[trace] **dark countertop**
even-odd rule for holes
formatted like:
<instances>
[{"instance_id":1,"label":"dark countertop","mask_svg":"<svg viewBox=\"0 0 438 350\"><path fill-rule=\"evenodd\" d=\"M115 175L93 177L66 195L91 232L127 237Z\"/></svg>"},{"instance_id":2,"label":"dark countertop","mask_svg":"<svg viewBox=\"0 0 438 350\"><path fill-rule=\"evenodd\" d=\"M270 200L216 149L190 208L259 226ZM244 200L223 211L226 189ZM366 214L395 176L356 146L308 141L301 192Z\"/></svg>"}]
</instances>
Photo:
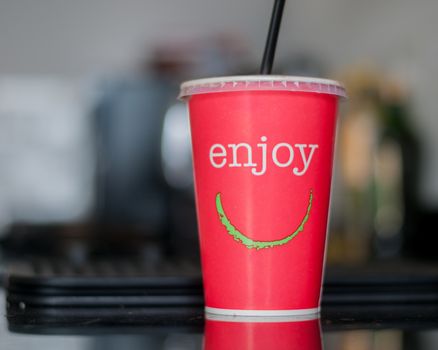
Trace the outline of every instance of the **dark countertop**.
<instances>
[{"instance_id":1,"label":"dark countertop","mask_svg":"<svg viewBox=\"0 0 438 350\"><path fill-rule=\"evenodd\" d=\"M323 308L321 321L322 329L321 340L317 325L310 331L300 331L301 324L291 325L291 332L296 331L301 334L296 348L305 349L320 349L319 342L323 343L325 350L338 349L346 350L353 349L380 350L407 350L412 349L421 350L438 349L438 308L418 305L403 305L398 308L381 306L377 308L363 307L337 307ZM227 349L226 340L210 332L208 343L204 331L204 322L202 318L176 322L169 318L168 322L162 322L158 325L135 327L95 327L92 322L73 327L46 326L42 328L27 328L10 331L5 316L5 296L3 290L0 294L0 307L3 311L0 327L0 350L41 349L47 350L56 349L70 350L77 349L128 349L132 350L141 349L189 350L194 349L205 349L204 344L215 344L213 349ZM263 333L263 342L278 341L278 331L272 334L272 329L279 329L288 325L282 325L261 323L255 325L250 323L246 326L222 324L224 334L231 334L228 328L243 327L238 332L243 332L243 336L248 336L248 340L240 343L239 348L243 346L247 349L260 349L253 341L259 336L253 330ZM291 348L295 340L280 339L287 348ZM269 334L277 338L269 339ZM316 321L303 321L299 323L312 322ZM225 347L220 347L223 340Z\"/></svg>"},{"instance_id":2,"label":"dark countertop","mask_svg":"<svg viewBox=\"0 0 438 350\"><path fill-rule=\"evenodd\" d=\"M321 350L321 344L328 350L336 349L345 350L423 350L438 349L438 265L422 265L396 262L382 264L363 269L328 269L323 299L320 323L313 321L289 322L248 322L239 324L228 322L215 323L213 328L206 325L203 315L202 299L190 304L190 308L172 309L168 304L150 309L147 304L123 305L109 309L107 304L85 304L76 310L72 301L78 301L76 290L81 279L77 276L72 279L54 279L53 285L43 279L40 284L32 285L26 278L9 280L10 300L15 296L29 300L34 297L32 305L20 305L22 299L11 301L7 310L12 324L7 324L5 294L0 288L0 308L3 312L0 323L0 350L40 349L49 350L55 349L70 350L76 349L99 350L125 349L134 350L140 349L187 350L197 349L212 350L245 349L249 350L270 349L288 349ZM52 299L45 299L43 291L35 287L57 287L56 283L71 284L67 298L67 303L59 307L51 305ZM195 283L193 287L196 295L202 295L202 286ZM126 286L127 278L117 281ZM140 287L136 278L135 286Z\"/></svg>"}]
</instances>

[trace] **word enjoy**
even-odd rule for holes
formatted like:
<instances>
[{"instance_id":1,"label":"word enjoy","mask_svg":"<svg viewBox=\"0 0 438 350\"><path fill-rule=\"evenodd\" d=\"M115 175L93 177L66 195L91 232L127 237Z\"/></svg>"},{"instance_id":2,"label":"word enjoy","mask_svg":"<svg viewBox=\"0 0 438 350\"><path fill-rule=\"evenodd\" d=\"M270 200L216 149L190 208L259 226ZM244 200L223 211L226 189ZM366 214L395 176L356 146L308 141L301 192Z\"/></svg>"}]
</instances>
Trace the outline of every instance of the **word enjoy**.
<instances>
[{"instance_id":1,"label":"word enjoy","mask_svg":"<svg viewBox=\"0 0 438 350\"><path fill-rule=\"evenodd\" d=\"M268 151L267 136L262 136L259 143L254 147L247 143L229 144L225 145L217 143L212 145L209 152L209 157L211 165L215 168L222 168L226 166L231 168L240 167L251 168L251 173L256 176L260 176L266 173L268 165ZM291 167L293 175L301 176L306 173L310 165L315 152L319 146L316 144L302 144L298 143L293 145L285 142L281 142L269 149L269 154L272 159L273 164L281 168ZM254 159L261 159L257 164Z\"/></svg>"}]
</instances>

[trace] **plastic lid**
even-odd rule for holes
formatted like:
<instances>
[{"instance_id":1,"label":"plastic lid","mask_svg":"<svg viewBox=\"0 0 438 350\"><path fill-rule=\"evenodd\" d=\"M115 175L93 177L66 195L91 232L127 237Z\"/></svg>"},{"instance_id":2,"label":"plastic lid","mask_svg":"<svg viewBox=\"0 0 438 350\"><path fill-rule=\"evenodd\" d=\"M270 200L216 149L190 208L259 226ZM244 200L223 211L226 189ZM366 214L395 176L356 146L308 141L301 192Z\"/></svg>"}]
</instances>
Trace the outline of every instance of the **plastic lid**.
<instances>
[{"instance_id":1,"label":"plastic lid","mask_svg":"<svg viewBox=\"0 0 438 350\"><path fill-rule=\"evenodd\" d=\"M330 94L345 98L346 94L345 89L342 84L333 80L307 77L272 75L251 75L247 76L238 76L218 77L193 80L185 82L181 85L179 99L185 99L193 95L199 94L225 92L240 91L279 90L282 91L293 91L319 93Z\"/></svg>"}]
</instances>

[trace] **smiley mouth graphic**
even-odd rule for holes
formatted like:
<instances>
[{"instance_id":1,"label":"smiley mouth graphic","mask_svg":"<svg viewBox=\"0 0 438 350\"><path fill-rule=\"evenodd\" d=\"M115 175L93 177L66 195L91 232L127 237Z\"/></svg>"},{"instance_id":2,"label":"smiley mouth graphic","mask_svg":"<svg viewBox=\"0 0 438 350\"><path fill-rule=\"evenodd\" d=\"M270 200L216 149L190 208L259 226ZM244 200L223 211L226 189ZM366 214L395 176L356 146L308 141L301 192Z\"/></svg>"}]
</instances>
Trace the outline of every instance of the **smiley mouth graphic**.
<instances>
[{"instance_id":1,"label":"smiley mouth graphic","mask_svg":"<svg viewBox=\"0 0 438 350\"><path fill-rule=\"evenodd\" d=\"M289 242L301 232L304 230L304 227L309 218L311 209L312 207L313 193L310 189L308 203L306 213L298 227L294 232L290 234L285 237L278 240L268 241L257 241L250 238L245 235L238 230L231 222L228 218L223 208L221 198L221 194L220 192L216 194L216 209L220 220L223 225L229 234L233 237L235 241L241 243L249 249L255 248L257 250L265 248L271 248L283 245Z\"/></svg>"}]
</instances>

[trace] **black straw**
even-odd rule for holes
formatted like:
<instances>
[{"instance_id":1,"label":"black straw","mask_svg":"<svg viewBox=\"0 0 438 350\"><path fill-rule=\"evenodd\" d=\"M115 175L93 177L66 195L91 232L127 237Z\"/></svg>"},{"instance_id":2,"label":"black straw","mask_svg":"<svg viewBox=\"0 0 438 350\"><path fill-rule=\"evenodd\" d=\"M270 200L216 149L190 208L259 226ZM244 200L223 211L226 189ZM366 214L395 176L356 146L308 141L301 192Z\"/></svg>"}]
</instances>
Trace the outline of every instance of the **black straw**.
<instances>
[{"instance_id":1,"label":"black straw","mask_svg":"<svg viewBox=\"0 0 438 350\"><path fill-rule=\"evenodd\" d=\"M260 74L271 74L274 59L276 48L279 31L281 23L282 16L285 3L285 0L275 0L266 43L260 71Z\"/></svg>"}]
</instances>

